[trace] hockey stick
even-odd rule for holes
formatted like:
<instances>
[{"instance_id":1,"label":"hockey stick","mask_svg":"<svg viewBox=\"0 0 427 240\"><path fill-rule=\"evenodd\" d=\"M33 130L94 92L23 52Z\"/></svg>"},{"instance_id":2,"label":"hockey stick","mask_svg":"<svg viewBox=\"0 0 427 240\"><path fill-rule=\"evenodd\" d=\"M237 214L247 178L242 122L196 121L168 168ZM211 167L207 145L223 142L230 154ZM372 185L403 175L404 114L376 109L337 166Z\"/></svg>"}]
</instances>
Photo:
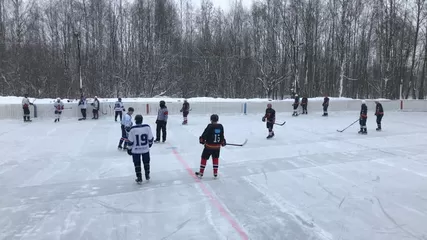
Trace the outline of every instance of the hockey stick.
<instances>
[{"instance_id":1,"label":"hockey stick","mask_svg":"<svg viewBox=\"0 0 427 240\"><path fill-rule=\"evenodd\" d=\"M359 119L358 119L355 121L347 127L342 130L336 130L339 132L343 132L350 127L355 124L355 123L359 121Z\"/></svg>"},{"instance_id":2,"label":"hockey stick","mask_svg":"<svg viewBox=\"0 0 427 240\"><path fill-rule=\"evenodd\" d=\"M280 124L281 123L273 123L276 125L283 126L286 122L285 120L284 122Z\"/></svg>"},{"instance_id":3,"label":"hockey stick","mask_svg":"<svg viewBox=\"0 0 427 240\"><path fill-rule=\"evenodd\" d=\"M226 146L240 146L240 147L245 145L246 144L248 140L247 139L243 142L245 143L240 144L230 143L226 143Z\"/></svg>"}]
</instances>

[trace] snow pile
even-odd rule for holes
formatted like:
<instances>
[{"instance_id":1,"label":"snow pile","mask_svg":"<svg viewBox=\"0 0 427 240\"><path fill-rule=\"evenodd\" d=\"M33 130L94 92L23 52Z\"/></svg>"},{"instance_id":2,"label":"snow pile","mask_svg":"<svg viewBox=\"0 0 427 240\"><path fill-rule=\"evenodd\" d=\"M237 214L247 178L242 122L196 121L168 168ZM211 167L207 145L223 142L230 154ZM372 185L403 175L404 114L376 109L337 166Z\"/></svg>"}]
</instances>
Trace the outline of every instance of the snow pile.
<instances>
[{"instance_id":1,"label":"snow pile","mask_svg":"<svg viewBox=\"0 0 427 240\"><path fill-rule=\"evenodd\" d=\"M274 102L289 101L293 101L293 99L289 98L282 100L274 100L266 98L254 98L250 99L240 98L223 98L201 97L195 97L186 99L190 102L252 102L266 102L270 101ZM122 102L143 102L150 103L157 102L161 100L168 102L181 102L185 99L183 98L156 97L154 98L122 98ZM23 97L15 96L0 96L0 104L20 104ZM56 100L52 98L29 98L31 102L35 101L35 103L44 104L52 103ZM99 97L98 99L102 102L113 102L117 101L117 98L103 98ZM336 98L330 97L330 101L336 101L338 100L343 101L354 100L350 98ZM309 101L323 101L323 97L316 97L314 98L309 98ZM78 99L61 99L65 102L78 102ZM87 98L88 101L92 101L94 98Z\"/></svg>"}]
</instances>

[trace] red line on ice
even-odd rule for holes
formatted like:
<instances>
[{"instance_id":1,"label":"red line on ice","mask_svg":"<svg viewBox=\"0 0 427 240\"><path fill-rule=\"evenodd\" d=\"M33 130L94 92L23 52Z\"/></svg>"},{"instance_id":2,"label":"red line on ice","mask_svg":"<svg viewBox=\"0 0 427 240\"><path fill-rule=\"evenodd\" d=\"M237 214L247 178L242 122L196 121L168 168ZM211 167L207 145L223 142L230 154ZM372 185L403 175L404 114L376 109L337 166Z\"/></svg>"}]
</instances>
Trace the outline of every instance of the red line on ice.
<instances>
[{"instance_id":1,"label":"red line on ice","mask_svg":"<svg viewBox=\"0 0 427 240\"><path fill-rule=\"evenodd\" d=\"M213 196L213 194L209 191L204 183L197 177L196 177L194 173L188 164L175 149L172 149L173 152L175 156L181 163L185 168L190 176L192 176L199 184L202 190L206 197L208 197L211 201L217 208L221 214L232 226L239 234L241 238L241 239L248 240L248 236L245 232L236 221L227 211L217 198Z\"/></svg>"}]
</instances>

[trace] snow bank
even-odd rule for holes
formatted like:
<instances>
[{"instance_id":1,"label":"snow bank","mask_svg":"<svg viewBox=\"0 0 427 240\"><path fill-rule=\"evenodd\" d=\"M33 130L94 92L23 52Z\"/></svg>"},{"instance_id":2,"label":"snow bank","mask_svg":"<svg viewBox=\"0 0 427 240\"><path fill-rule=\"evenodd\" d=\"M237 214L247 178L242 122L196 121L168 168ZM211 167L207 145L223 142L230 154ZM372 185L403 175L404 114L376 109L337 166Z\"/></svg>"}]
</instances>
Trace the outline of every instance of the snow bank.
<instances>
[{"instance_id":1,"label":"snow bank","mask_svg":"<svg viewBox=\"0 0 427 240\"><path fill-rule=\"evenodd\" d=\"M267 103L272 103L274 109L278 112L293 112L292 105L293 99L278 100L260 99L236 99L214 98L199 97L188 99L192 109L191 114L210 114L214 113L223 114L262 114L265 110ZM148 115L156 115L159 107L159 100L165 100L171 115L179 115L182 106L183 98L173 98L163 97L161 98L123 98L124 106L127 108L132 106L137 114ZM382 99L381 102L386 112L389 111L413 111L422 112L427 111L427 101L421 100L392 100ZM9 97L0 97L0 119L7 119L11 118L18 119L22 118L22 109L21 105L22 97L7 96ZM359 111L360 107L361 101L357 99L341 98L330 98L330 105L329 109L330 115L337 111ZM54 115L53 103L56 99L37 99L31 98L30 100L36 105L36 109L32 107L30 108L32 116L37 111L37 118L47 118L52 119ZM77 105L78 100L74 99L63 99L66 108L63 113L63 117L77 118L81 116L80 109ZM100 118L111 118L114 114L114 106L115 98L99 98L101 105ZM308 114L322 114L322 108L323 97L309 98L308 109ZM374 99L367 101L369 114L372 115L375 107ZM90 119L92 116L92 109L89 104L87 112ZM89 103L94 99L88 99Z\"/></svg>"}]
</instances>

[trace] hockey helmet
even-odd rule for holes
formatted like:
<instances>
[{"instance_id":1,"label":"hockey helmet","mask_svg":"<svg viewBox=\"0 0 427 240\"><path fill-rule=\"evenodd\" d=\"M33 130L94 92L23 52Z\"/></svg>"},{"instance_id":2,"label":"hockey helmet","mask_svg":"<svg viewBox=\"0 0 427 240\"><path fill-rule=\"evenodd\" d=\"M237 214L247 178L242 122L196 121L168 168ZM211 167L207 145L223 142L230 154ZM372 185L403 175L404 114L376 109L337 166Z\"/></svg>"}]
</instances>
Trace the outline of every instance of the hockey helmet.
<instances>
[{"instance_id":1,"label":"hockey helmet","mask_svg":"<svg viewBox=\"0 0 427 240\"><path fill-rule=\"evenodd\" d=\"M134 112L134 108L133 107L129 107L128 110L128 112Z\"/></svg>"},{"instance_id":2,"label":"hockey helmet","mask_svg":"<svg viewBox=\"0 0 427 240\"><path fill-rule=\"evenodd\" d=\"M118 98L118 101L122 101L122 98Z\"/></svg>"},{"instance_id":3,"label":"hockey helmet","mask_svg":"<svg viewBox=\"0 0 427 240\"><path fill-rule=\"evenodd\" d=\"M165 101L161 100L160 103L161 108L162 107L165 106Z\"/></svg>"},{"instance_id":4,"label":"hockey helmet","mask_svg":"<svg viewBox=\"0 0 427 240\"><path fill-rule=\"evenodd\" d=\"M270 104L269 102L267 105L268 108L271 108L272 106L271 102Z\"/></svg>"},{"instance_id":5,"label":"hockey helmet","mask_svg":"<svg viewBox=\"0 0 427 240\"><path fill-rule=\"evenodd\" d=\"M143 120L143 116L139 114L135 116L135 123L138 124L142 124Z\"/></svg>"},{"instance_id":6,"label":"hockey helmet","mask_svg":"<svg viewBox=\"0 0 427 240\"><path fill-rule=\"evenodd\" d=\"M219 120L219 116L216 114L212 114L210 118L211 121L214 122L218 122Z\"/></svg>"},{"instance_id":7,"label":"hockey helmet","mask_svg":"<svg viewBox=\"0 0 427 240\"><path fill-rule=\"evenodd\" d=\"M366 104L366 101L364 100L361 101L362 104Z\"/></svg>"},{"instance_id":8,"label":"hockey helmet","mask_svg":"<svg viewBox=\"0 0 427 240\"><path fill-rule=\"evenodd\" d=\"M58 97L56 100L58 101L56 102L60 102L61 98Z\"/></svg>"}]
</instances>

